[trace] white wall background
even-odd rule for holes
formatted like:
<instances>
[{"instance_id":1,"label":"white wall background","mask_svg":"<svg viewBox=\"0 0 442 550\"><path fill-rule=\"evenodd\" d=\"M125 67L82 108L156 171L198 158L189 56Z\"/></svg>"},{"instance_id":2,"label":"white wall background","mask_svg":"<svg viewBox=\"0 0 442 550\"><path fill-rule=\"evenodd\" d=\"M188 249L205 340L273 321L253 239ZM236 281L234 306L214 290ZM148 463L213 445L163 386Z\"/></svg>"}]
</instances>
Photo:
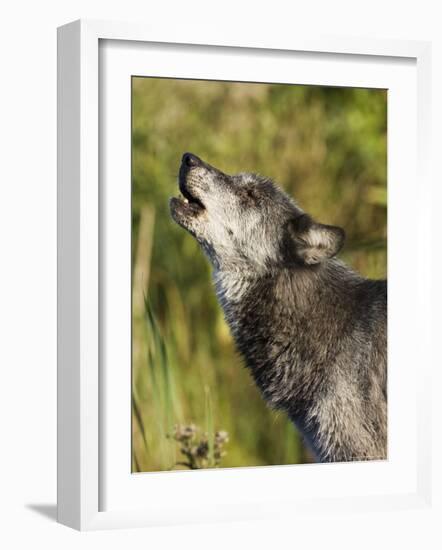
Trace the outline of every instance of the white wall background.
<instances>
[{"instance_id":1,"label":"white wall background","mask_svg":"<svg viewBox=\"0 0 442 550\"><path fill-rule=\"evenodd\" d=\"M255 1L226 0L213 2L196 0L149 2L145 0L65 0L61 2L16 0L2 5L1 45L0 128L0 370L1 375L0 396L0 545L4 548L95 548L99 545L113 548L188 549L265 548L278 546L290 548L402 548L440 548L442 535L436 519L442 517L439 489L434 510L420 513L401 512L376 516L294 518L291 525L274 522L197 526L79 534L55 523L56 465L56 153L56 27L79 17L139 21L169 29L178 25L197 26L231 29L266 33L269 38L283 34L290 36L298 32L375 36L390 38L434 40L433 117L434 180L442 184L441 170L437 163L440 144L442 81L442 21L436 0L402 1L371 0L365 3L353 0ZM442 237L440 209L441 190L434 204L434 230ZM300 521L307 525L311 534L308 540L300 540L296 525ZM442 418L437 384L433 384L435 414ZM435 250L435 280L442 280L441 262ZM440 453L440 423L433 423L435 445ZM441 307L441 291L434 289L435 302ZM440 490L441 477L436 466L434 478ZM442 316L435 314L435 337Z\"/></svg>"}]
</instances>

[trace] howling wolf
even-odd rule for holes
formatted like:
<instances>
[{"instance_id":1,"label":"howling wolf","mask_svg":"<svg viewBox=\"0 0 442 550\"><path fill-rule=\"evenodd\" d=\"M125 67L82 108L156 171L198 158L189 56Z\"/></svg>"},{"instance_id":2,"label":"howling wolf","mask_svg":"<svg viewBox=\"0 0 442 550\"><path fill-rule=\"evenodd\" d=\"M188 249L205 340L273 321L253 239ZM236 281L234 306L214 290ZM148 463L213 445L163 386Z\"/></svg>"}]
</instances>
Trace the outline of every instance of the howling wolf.
<instances>
[{"instance_id":1,"label":"howling wolf","mask_svg":"<svg viewBox=\"0 0 442 550\"><path fill-rule=\"evenodd\" d=\"M303 435L319 462L385 459L387 452L387 281L369 280L357 274L335 257L344 244L345 234L341 228L316 222L268 178L252 174L227 175L190 153L184 153L179 173L179 186L182 196L170 200L171 215L176 222L196 238L212 264L216 292L237 346L264 398L271 407L284 410Z\"/></svg>"}]
</instances>

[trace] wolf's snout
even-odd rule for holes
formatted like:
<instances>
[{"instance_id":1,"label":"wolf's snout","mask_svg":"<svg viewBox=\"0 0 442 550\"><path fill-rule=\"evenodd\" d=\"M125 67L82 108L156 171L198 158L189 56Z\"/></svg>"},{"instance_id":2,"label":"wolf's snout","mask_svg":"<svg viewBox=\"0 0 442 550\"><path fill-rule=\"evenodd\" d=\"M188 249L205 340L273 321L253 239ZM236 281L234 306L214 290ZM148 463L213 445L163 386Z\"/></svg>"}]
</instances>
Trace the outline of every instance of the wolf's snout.
<instances>
[{"instance_id":1,"label":"wolf's snout","mask_svg":"<svg viewBox=\"0 0 442 550\"><path fill-rule=\"evenodd\" d=\"M195 155L191 153L187 152L183 154L182 160L182 164L187 167L191 168L202 164L202 161Z\"/></svg>"}]
</instances>

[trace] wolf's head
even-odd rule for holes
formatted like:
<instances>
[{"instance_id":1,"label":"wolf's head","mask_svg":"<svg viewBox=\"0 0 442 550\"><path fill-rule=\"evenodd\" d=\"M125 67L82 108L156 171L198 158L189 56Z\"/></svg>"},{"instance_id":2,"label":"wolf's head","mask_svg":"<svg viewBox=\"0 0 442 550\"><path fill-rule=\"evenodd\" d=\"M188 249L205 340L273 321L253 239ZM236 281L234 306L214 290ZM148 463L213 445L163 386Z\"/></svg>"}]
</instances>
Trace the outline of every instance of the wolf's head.
<instances>
[{"instance_id":1,"label":"wolf's head","mask_svg":"<svg viewBox=\"0 0 442 550\"><path fill-rule=\"evenodd\" d=\"M239 269L251 266L255 269L265 270L286 265L297 265L312 266L328 260L338 253L344 243L344 232L341 228L317 223L300 209L290 197L268 179L254 174L242 173L235 175L227 175L190 153L184 153L179 173L179 187L183 197L170 199L171 216L181 226L190 232L199 242L216 268L227 269Z\"/></svg>"}]
</instances>

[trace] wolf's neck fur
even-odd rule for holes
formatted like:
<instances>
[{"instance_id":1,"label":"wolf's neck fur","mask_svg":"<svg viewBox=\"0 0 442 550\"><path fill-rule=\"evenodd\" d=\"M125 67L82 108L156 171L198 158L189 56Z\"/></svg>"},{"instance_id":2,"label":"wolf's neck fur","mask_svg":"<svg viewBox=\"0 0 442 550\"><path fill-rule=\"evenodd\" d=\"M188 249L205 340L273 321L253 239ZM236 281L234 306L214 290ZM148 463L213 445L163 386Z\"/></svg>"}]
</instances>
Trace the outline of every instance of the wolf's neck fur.
<instances>
[{"instance_id":1,"label":"wolf's neck fur","mask_svg":"<svg viewBox=\"0 0 442 550\"><path fill-rule=\"evenodd\" d=\"M220 303L224 310L234 304L238 304L246 294L250 291L260 278L260 277L253 273L253 271L236 269L237 270L215 270L213 277L217 296Z\"/></svg>"},{"instance_id":2,"label":"wolf's neck fur","mask_svg":"<svg viewBox=\"0 0 442 550\"><path fill-rule=\"evenodd\" d=\"M305 435L317 457L323 460L347 460L357 458L368 458L367 448L372 458L382 458L384 440L378 435L376 440L372 433L376 426L366 426L363 400L370 396L359 396L359 380L354 380L361 362L361 369L370 367L371 356L358 357L358 351L347 349L346 342L358 340L358 319L364 306L359 295L361 285L373 283L360 277L338 261L332 261L316 270L280 269L270 273L257 275L251 270L216 271L214 275L217 295L236 343L264 397L271 406L285 410ZM383 383L381 371L374 391L379 392ZM347 372L353 362L355 372ZM381 426L382 430L386 432L386 426Z\"/></svg>"}]
</instances>

